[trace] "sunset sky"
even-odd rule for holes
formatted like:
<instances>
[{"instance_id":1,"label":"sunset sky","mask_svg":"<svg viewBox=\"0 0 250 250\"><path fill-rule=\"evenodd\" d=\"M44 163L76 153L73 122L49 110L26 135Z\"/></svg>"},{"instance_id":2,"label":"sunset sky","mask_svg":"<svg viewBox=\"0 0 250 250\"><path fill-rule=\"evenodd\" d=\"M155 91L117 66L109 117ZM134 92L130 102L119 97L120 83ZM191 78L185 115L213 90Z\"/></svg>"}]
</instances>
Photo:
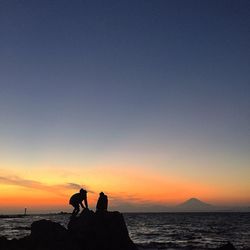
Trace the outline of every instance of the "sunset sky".
<instances>
[{"instance_id":1,"label":"sunset sky","mask_svg":"<svg viewBox=\"0 0 250 250\"><path fill-rule=\"evenodd\" d=\"M108 194L111 208L125 211L142 210L149 206L172 206L192 197L217 205L229 205L250 206L250 34L250 2L246 0L235 1L153 0L75 0L37 0L1 0L0 5L0 213L22 212L25 207L31 212L71 211L68 201L70 196L82 187L87 188L90 208L94 209L100 190Z\"/></svg>"}]
</instances>

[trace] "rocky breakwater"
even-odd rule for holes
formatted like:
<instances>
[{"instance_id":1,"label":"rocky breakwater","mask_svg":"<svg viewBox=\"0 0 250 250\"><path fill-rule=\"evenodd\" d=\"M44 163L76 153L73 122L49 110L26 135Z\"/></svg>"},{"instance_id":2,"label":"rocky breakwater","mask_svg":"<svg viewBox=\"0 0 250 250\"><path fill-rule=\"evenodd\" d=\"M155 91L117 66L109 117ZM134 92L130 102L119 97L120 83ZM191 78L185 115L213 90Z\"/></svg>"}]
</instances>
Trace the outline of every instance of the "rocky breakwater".
<instances>
[{"instance_id":1,"label":"rocky breakwater","mask_svg":"<svg viewBox=\"0 0 250 250\"><path fill-rule=\"evenodd\" d=\"M122 213L116 212L105 212L95 213L89 210L85 210L80 216L71 219L68 225L68 229L57 223L47 220L42 220L31 223L31 234L28 236L18 240L8 240L2 236L0 239L0 249L3 250L137 250L137 248L130 238L128 232Z\"/></svg>"}]
</instances>

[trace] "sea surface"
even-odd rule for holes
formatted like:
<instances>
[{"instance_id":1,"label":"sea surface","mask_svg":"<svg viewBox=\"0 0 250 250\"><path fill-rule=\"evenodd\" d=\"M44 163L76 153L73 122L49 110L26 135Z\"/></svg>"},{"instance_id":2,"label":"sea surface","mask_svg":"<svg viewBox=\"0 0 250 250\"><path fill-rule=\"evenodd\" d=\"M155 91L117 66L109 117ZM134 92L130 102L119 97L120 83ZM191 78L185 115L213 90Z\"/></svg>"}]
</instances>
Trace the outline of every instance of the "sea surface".
<instances>
[{"instance_id":1,"label":"sea surface","mask_svg":"<svg viewBox=\"0 0 250 250\"><path fill-rule=\"evenodd\" d=\"M143 249L213 249L230 241L237 249L250 249L250 213L125 213L124 216L129 232L131 238L137 245ZM6 236L8 239L19 238L30 234L30 226L33 221L44 219L49 219L59 223L66 227L69 220L69 214L58 214L54 215L30 215L25 217L15 218L0 218L0 236Z\"/></svg>"}]
</instances>

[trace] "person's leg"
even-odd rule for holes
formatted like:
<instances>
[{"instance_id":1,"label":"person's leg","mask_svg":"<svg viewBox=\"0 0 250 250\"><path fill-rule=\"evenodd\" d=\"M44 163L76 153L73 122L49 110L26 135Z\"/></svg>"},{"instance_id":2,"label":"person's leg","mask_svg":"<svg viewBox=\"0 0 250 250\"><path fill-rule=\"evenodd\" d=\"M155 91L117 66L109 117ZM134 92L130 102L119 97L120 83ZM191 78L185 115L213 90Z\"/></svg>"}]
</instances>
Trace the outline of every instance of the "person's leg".
<instances>
[{"instance_id":1,"label":"person's leg","mask_svg":"<svg viewBox=\"0 0 250 250\"><path fill-rule=\"evenodd\" d=\"M75 208L75 215L77 215L79 213L80 209L79 203Z\"/></svg>"},{"instance_id":2,"label":"person's leg","mask_svg":"<svg viewBox=\"0 0 250 250\"><path fill-rule=\"evenodd\" d=\"M77 215L80 209L79 206L79 204L73 204L71 205L75 208L74 209L72 213L72 217Z\"/></svg>"}]
</instances>

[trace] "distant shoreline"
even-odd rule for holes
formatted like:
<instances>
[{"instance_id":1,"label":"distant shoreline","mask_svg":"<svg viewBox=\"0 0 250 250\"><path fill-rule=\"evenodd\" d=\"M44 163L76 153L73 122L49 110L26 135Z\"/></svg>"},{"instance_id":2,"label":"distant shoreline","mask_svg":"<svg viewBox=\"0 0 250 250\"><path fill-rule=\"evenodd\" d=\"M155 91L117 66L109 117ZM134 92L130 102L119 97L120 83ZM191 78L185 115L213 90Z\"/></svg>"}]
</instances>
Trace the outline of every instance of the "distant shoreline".
<instances>
[{"instance_id":1,"label":"distant shoreline","mask_svg":"<svg viewBox=\"0 0 250 250\"><path fill-rule=\"evenodd\" d=\"M211 214L234 213L240 213L244 214L246 213L250 213L250 211L179 211L164 211L162 212L123 212L123 214ZM22 218L32 216L44 216L53 215L51 216L60 215L69 215L72 213L66 212L61 212L57 213L32 213L24 215L25 214L0 214L0 219L7 218Z\"/></svg>"}]
</instances>

